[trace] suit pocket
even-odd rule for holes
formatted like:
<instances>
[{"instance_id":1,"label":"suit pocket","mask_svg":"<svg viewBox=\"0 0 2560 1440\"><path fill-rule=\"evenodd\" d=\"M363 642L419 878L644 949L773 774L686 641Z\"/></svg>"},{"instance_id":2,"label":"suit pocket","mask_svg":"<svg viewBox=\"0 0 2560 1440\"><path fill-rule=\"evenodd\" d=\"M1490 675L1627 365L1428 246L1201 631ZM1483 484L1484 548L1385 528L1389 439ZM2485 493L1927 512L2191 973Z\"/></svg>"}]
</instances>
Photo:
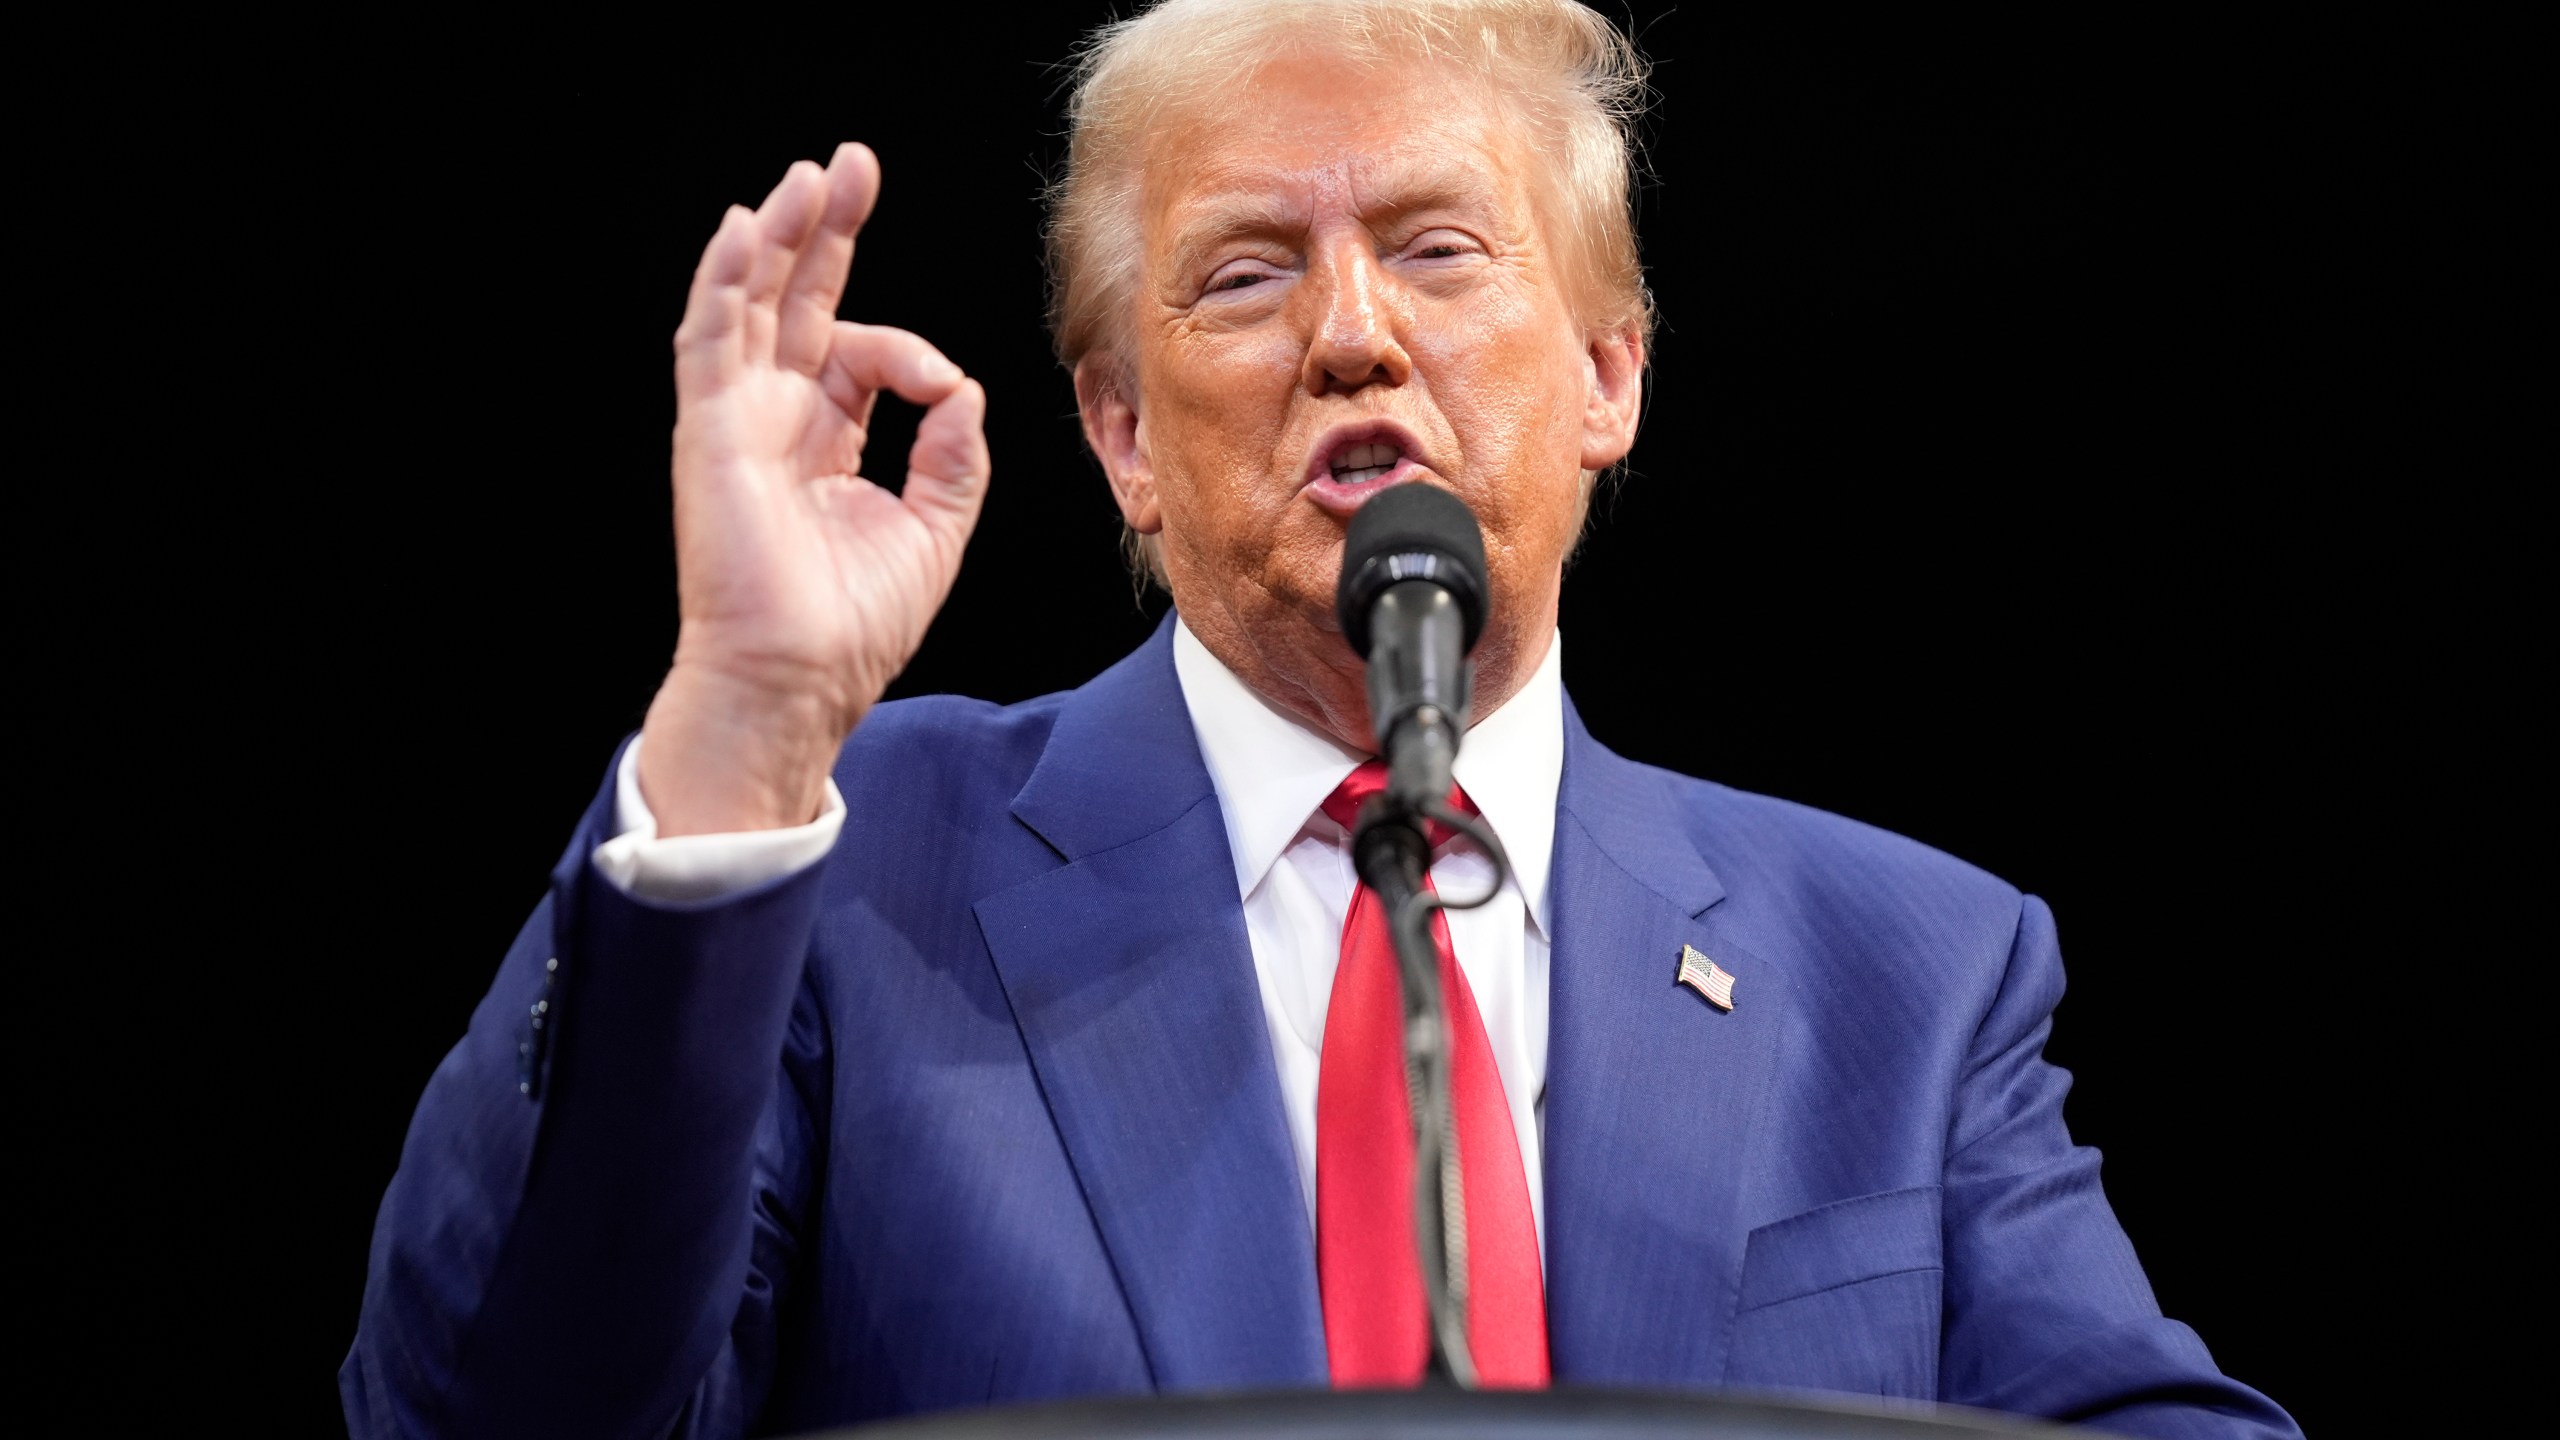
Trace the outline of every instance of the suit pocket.
<instances>
[{"instance_id":1,"label":"suit pocket","mask_svg":"<svg viewBox=\"0 0 2560 1440\"><path fill-rule=\"evenodd\" d=\"M1724 1380L1731 1385L1807 1388L1921 1399L1934 1398L1941 1306L1940 1191L1934 1185L1841 1200L1756 1229L1747 1239L1734 1344Z\"/></svg>"}]
</instances>

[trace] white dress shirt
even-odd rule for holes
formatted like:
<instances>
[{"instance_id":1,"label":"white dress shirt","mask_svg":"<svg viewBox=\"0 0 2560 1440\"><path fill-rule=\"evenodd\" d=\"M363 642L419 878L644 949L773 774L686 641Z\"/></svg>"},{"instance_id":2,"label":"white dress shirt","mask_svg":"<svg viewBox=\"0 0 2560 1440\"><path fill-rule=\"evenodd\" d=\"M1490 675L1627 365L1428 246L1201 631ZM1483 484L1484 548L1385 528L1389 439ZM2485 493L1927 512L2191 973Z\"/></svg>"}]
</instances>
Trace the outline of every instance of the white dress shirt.
<instances>
[{"instance_id":1,"label":"white dress shirt","mask_svg":"<svg viewBox=\"0 0 2560 1440\"><path fill-rule=\"evenodd\" d=\"M1357 882L1346 831L1322 812L1322 803L1365 758L1263 701L1178 623L1173 640L1177 673L1224 820L1307 1210L1313 1216L1319 1056L1345 919ZM1456 763L1456 778L1512 860L1513 873L1490 904L1446 913L1453 951L1483 1019L1512 1117L1543 1253L1543 1191L1537 1108L1544 1084L1548 1015L1546 895L1563 750L1559 641L1553 641L1529 684L1467 734ZM1461 837L1435 852L1433 885L1453 898L1480 894L1492 876L1490 859Z\"/></svg>"},{"instance_id":2,"label":"white dress shirt","mask_svg":"<svg viewBox=\"0 0 2560 1440\"><path fill-rule=\"evenodd\" d=\"M1313 1224L1317 1087L1323 1032L1347 909L1357 886L1346 832L1323 813L1322 803L1367 756L1347 749L1259 698L1177 620L1173 642L1177 675L1223 817L1307 1214ZM1539 1117L1547 1058L1549 938L1548 882L1563 754L1560 637L1554 637L1533 676L1507 703L1469 730L1455 765L1456 778L1508 854L1513 870L1494 899L1479 908L1446 911L1453 951L1485 1025L1514 1125L1544 1260L1542 1153ZM771 831L661 838L637 783L638 739L626 750L616 778L618 835L595 853L597 869L625 892L658 901L701 901L752 888L824 860L846 818L841 793L829 782L821 815L807 825ZM1462 836L1434 852L1434 886L1451 897L1480 894L1493 873L1490 859Z\"/></svg>"}]
</instances>

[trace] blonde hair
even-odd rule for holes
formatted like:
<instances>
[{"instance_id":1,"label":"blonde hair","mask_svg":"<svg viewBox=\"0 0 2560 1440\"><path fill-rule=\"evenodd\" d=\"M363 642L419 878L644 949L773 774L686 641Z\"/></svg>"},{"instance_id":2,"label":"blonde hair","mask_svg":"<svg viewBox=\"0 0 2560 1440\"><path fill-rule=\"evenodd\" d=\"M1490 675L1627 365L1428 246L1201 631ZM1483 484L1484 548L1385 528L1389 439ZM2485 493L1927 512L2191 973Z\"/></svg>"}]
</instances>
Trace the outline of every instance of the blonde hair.
<instances>
[{"instance_id":1,"label":"blonde hair","mask_svg":"<svg viewBox=\"0 0 2560 1440\"><path fill-rule=\"evenodd\" d=\"M1058 357L1071 372L1091 354L1117 360L1142 262L1138 193L1148 140L1168 116L1202 104L1237 103L1236 79L1273 55L1295 48L1335 52L1361 64L1420 58L1462 65L1508 91L1554 161L1552 194L1560 211L1545 228L1562 252L1576 310L1592 333L1631 326L1648 341L1654 313L1637 252L1632 203L1637 157L1635 129L1646 95L1644 58L1614 24L1575 0L1161 0L1132 16L1096 28L1075 55L1065 163L1048 194L1049 321ZM1162 584L1164 574L1151 537L1125 536L1133 564Z\"/></svg>"}]
</instances>

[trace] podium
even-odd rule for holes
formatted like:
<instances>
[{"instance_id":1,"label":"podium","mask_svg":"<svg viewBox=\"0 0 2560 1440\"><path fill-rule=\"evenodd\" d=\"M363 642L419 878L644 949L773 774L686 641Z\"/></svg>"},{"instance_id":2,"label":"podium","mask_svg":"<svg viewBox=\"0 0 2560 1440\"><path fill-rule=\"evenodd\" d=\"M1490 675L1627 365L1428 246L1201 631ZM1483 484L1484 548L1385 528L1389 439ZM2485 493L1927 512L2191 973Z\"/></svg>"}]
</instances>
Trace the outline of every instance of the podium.
<instances>
[{"instance_id":1,"label":"podium","mask_svg":"<svg viewBox=\"0 0 2560 1440\"><path fill-rule=\"evenodd\" d=\"M1336 1392L1317 1390L1084 1401L948 1412L826 1432L802 1440L1100 1440L1104 1437L1137 1437L1141 1440L1559 1440L1568 1436L1604 1440L1995 1440L2066 1440L2085 1433L1958 1408L1767 1396L1570 1388L1538 1392L1440 1389Z\"/></svg>"}]
</instances>

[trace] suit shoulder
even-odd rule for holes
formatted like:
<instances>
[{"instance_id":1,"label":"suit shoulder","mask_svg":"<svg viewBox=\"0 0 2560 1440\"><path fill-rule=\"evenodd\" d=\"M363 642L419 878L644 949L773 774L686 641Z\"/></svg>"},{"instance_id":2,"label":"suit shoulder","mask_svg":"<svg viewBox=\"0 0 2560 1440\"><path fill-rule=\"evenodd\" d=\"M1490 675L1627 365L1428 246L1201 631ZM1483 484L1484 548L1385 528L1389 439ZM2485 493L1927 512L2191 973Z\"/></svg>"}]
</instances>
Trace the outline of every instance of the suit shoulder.
<instances>
[{"instance_id":1,"label":"suit shoulder","mask_svg":"<svg viewBox=\"0 0 2560 1440\"><path fill-rule=\"evenodd\" d=\"M2019 892L2002 879L1962 858L1882 827L1799 802L1666 772L1668 780L1686 791L1687 809L1702 837L1717 837L1788 856L1823 857L1868 872L1902 873L1922 882L1970 891L2014 905Z\"/></svg>"},{"instance_id":2,"label":"suit shoulder","mask_svg":"<svg viewBox=\"0 0 2560 1440\"><path fill-rule=\"evenodd\" d=\"M1799 917L1832 934L1943 941L1946 952L1995 959L2006 956L2026 898L2014 885L1970 862L1898 833L1809 805L1656 769L1653 773L1671 796L1700 854L1744 907Z\"/></svg>"},{"instance_id":3,"label":"suit shoulder","mask_svg":"<svg viewBox=\"0 0 2560 1440\"><path fill-rule=\"evenodd\" d=\"M882 703L865 716L839 756L834 775L851 808L862 809L857 796L875 805L920 802L964 810L974 803L1005 804L1020 787L1039 758L1065 696L1063 691L1010 705L952 695L931 695Z\"/></svg>"}]
</instances>

